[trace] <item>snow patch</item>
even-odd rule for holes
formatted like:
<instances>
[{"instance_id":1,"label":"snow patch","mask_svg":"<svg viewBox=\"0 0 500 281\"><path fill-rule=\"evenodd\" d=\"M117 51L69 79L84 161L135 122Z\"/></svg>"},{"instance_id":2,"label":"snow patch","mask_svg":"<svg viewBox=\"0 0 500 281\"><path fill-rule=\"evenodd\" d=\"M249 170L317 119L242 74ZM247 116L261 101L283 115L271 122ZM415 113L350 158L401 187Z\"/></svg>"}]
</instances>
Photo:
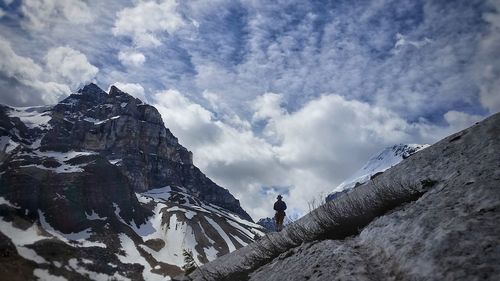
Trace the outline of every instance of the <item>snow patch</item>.
<instances>
[{"instance_id":1,"label":"snow patch","mask_svg":"<svg viewBox=\"0 0 500 281\"><path fill-rule=\"evenodd\" d=\"M67 279L66 278L61 276L57 276L50 274L48 270L44 269L36 269L33 271L33 275L39 279L37 280L44 281L67 281Z\"/></svg>"},{"instance_id":2,"label":"snow patch","mask_svg":"<svg viewBox=\"0 0 500 281\"><path fill-rule=\"evenodd\" d=\"M105 220L108 218L106 217L101 217L96 213L95 212L93 209L91 213L89 216L86 212L86 218L89 220Z\"/></svg>"},{"instance_id":3,"label":"snow patch","mask_svg":"<svg viewBox=\"0 0 500 281\"><path fill-rule=\"evenodd\" d=\"M229 249L229 252L232 252L236 250L236 248L233 243L229 237L224 231L215 221L208 217L204 218L209 222L214 229L216 229L216 230L223 239L227 245Z\"/></svg>"},{"instance_id":4,"label":"snow patch","mask_svg":"<svg viewBox=\"0 0 500 281\"><path fill-rule=\"evenodd\" d=\"M61 165L55 168L47 167L41 165L33 164L25 165L21 166L22 168L33 167L40 169L52 171L58 173L75 173L85 171L81 168L87 165L86 164L76 165L70 165L65 162L80 156L85 156L98 154L96 152L80 151L81 152L71 151L67 152L43 151L36 150L32 153L36 155L34 156L40 157L51 158L57 161Z\"/></svg>"},{"instance_id":5,"label":"snow patch","mask_svg":"<svg viewBox=\"0 0 500 281\"><path fill-rule=\"evenodd\" d=\"M12 140L10 137L6 136L1 136L0 139L0 152L9 153L13 150L19 146L19 144L13 141Z\"/></svg>"},{"instance_id":6,"label":"snow patch","mask_svg":"<svg viewBox=\"0 0 500 281\"><path fill-rule=\"evenodd\" d=\"M6 205L13 208L19 209L21 207L16 206L7 200L3 197L0 196L0 205Z\"/></svg>"},{"instance_id":7,"label":"snow patch","mask_svg":"<svg viewBox=\"0 0 500 281\"><path fill-rule=\"evenodd\" d=\"M195 212L188 210L186 210L185 213L185 217L189 220L193 219L193 218L196 214Z\"/></svg>"},{"instance_id":8,"label":"snow patch","mask_svg":"<svg viewBox=\"0 0 500 281\"><path fill-rule=\"evenodd\" d=\"M29 245L41 240L49 238L40 234L41 232L37 225L35 224L24 230L14 227L12 223L4 221L0 216L0 230L3 234L9 238L16 248L19 255L28 260L33 261L37 263L48 263L45 259L37 254L34 250L25 247L25 245Z\"/></svg>"},{"instance_id":9,"label":"snow patch","mask_svg":"<svg viewBox=\"0 0 500 281\"><path fill-rule=\"evenodd\" d=\"M217 257L218 251L212 246L207 247L209 248L205 248L203 249L206 257L209 261L215 260L218 256Z\"/></svg>"},{"instance_id":10,"label":"snow patch","mask_svg":"<svg viewBox=\"0 0 500 281\"><path fill-rule=\"evenodd\" d=\"M139 202L143 204L147 204L151 202L152 200L153 202L153 198L144 196L139 193L135 193L137 198Z\"/></svg>"},{"instance_id":11,"label":"snow patch","mask_svg":"<svg viewBox=\"0 0 500 281\"><path fill-rule=\"evenodd\" d=\"M122 160L121 158L119 159L114 159L108 160L111 164L119 166L121 165Z\"/></svg>"},{"instance_id":12,"label":"snow patch","mask_svg":"<svg viewBox=\"0 0 500 281\"><path fill-rule=\"evenodd\" d=\"M48 151L41 151L37 150L33 152L38 156L43 157L53 158L59 162L64 162L80 156L98 155L97 154L99 153L88 151L70 151L66 152Z\"/></svg>"},{"instance_id":13,"label":"snow patch","mask_svg":"<svg viewBox=\"0 0 500 281\"><path fill-rule=\"evenodd\" d=\"M117 204L113 202L114 212L116 216L119 221L126 225L128 225L123 219L120 215L121 210Z\"/></svg>"},{"instance_id":14,"label":"snow patch","mask_svg":"<svg viewBox=\"0 0 500 281\"><path fill-rule=\"evenodd\" d=\"M196 215L196 212L193 212L193 211L178 207L179 206L174 206L166 210L169 212L179 211L184 213L185 217L190 220Z\"/></svg>"},{"instance_id":15,"label":"snow patch","mask_svg":"<svg viewBox=\"0 0 500 281\"><path fill-rule=\"evenodd\" d=\"M93 261L83 258L81 259L84 264L93 264Z\"/></svg>"},{"instance_id":16,"label":"snow patch","mask_svg":"<svg viewBox=\"0 0 500 281\"><path fill-rule=\"evenodd\" d=\"M39 264L48 263L44 258L40 256L33 250L23 246L16 246L17 251L20 256L28 260L34 261L34 262Z\"/></svg>"},{"instance_id":17,"label":"snow patch","mask_svg":"<svg viewBox=\"0 0 500 281\"><path fill-rule=\"evenodd\" d=\"M156 237L161 238L166 242L167 247L163 247L160 251L156 252L146 247L142 248L153 256L156 260L181 267L184 263L184 259L182 253L184 249L195 253L197 252L195 248L197 244L193 229L188 225L182 221L178 221L177 217L174 213L171 217L167 227L162 229L164 231L155 233L155 235L161 235L160 237L156 236ZM201 263L198 259L197 255L194 257L199 264ZM150 238L155 238L154 236Z\"/></svg>"},{"instance_id":18,"label":"snow patch","mask_svg":"<svg viewBox=\"0 0 500 281\"><path fill-rule=\"evenodd\" d=\"M238 237L239 236L233 235L235 236L232 236L240 245L245 246L249 244L245 242Z\"/></svg>"},{"instance_id":19,"label":"snow patch","mask_svg":"<svg viewBox=\"0 0 500 281\"><path fill-rule=\"evenodd\" d=\"M29 147L32 149L39 149L41 145L41 141L43 137L41 137L39 138L32 143Z\"/></svg>"},{"instance_id":20,"label":"snow patch","mask_svg":"<svg viewBox=\"0 0 500 281\"><path fill-rule=\"evenodd\" d=\"M93 124L104 121L102 120L89 117L85 117L84 119L83 117L83 120L90 123L95 123Z\"/></svg>"},{"instance_id":21,"label":"snow patch","mask_svg":"<svg viewBox=\"0 0 500 281\"><path fill-rule=\"evenodd\" d=\"M121 117L119 114L118 116L114 116L110 118L96 122L93 123L96 125L98 125L108 122L108 121L117 119Z\"/></svg>"},{"instance_id":22,"label":"snow patch","mask_svg":"<svg viewBox=\"0 0 500 281\"><path fill-rule=\"evenodd\" d=\"M146 237L158 231L157 230L157 229L153 227L153 225L151 221L149 220L143 224L139 226L136 225L132 220L130 224L128 224L138 235L142 237Z\"/></svg>"},{"instance_id":23,"label":"snow patch","mask_svg":"<svg viewBox=\"0 0 500 281\"><path fill-rule=\"evenodd\" d=\"M132 239L131 239L126 235L120 232L119 237L121 243L121 247L125 253L125 255L115 254L122 263L134 264L136 263L144 266L144 269L142 273L144 280L152 281L169 280L171 279L167 276L159 275L151 272L152 268L151 266L142 255L141 255Z\"/></svg>"},{"instance_id":24,"label":"snow patch","mask_svg":"<svg viewBox=\"0 0 500 281\"><path fill-rule=\"evenodd\" d=\"M22 246L32 244L38 241L50 238L42 235L38 225L34 224L28 228L24 230L17 228L13 226L12 222L5 222L0 216L0 231L10 239L12 243L18 246Z\"/></svg>"},{"instance_id":25,"label":"snow patch","mask_svg":"<svg viewBox=\"0 0 500 281\"><path fill-rule=\"evenodd\" d=\"M147 191L140 194L141 196L148 197L154 200L154 202L158 202L160 203L169 201L171 189L170 186L165 186L165 187L153 189Z\"/></svg>"},{"instance_id":26,"label":"snow patch","mask_svg":"<svg viewBox=\"0 0 500 281\"><path fill-rule=\"evenodd\" d=\"M107 246L103 243L99 242L88 241L91 235L91 228L88 228L82 231L75 233L70 233L66 234L56 230L47 222L44 213L40 210L38 210L39 217L42 228L53 236L66 243L70 245L74 246L74 242L75 243L82 247L101 247L105 248Z\"/></svg>"},{"instance_id":27,"label":"snow patch","mask_svg":"<svg viewBox=\"0 0 500 281\"><path fill-rule=\"evenodd\" d=\"M117 272L113 275L112 276L102 273L93 272L78 264L78 260L75 258L71 258L68 263L71 269L72 269L83 276L85 276L91 280L101 281L116 280L121 280L125 281L130 280L130 279L117 273ZM83 259L82 258L82 263L87 264ZM147 280L149 279L144 279Z\"/></svg>"},{"instance_id":28,"label":"snow patch","mask_svg":"<svg viewBox=\"0 0 500 281\"><path fill-rule=\"evenodd\" d=\"M248 237L248 238L253 240L255 234L251 232L251 231L237 223L233 221L229 220L227 222L233 227L239 231L239 232Z\"/></svg>"},{"instance_id":29,"label":"snow patch","mask_svg":"<svg viewBox=\"0 0 500 281\"><path fill-rule=\"evenodd\" d=\"M48 108L45 106L41 107L23 107L14 108L7 114L11 117L16 117L20 119L27 127L32 129L37 128L48 128L48 123L52 118L49 112L45 112Z\"/></svg>"},{"instance_id":30,"label":"snow patch","mask_svg":"<svg viewBox=\"0 0 500 281\"><path fill-rule=\"evenodd\" d=\"M19 167L23 168L27 168L32 167L40 169L45 170L51 171L57 173L75 173L81 172L85 171L81 168L80 169L80 165L76 166L64 164L56 168L54 168L46 167L42 165L31 164L29 165L23 165Z\"/></svg>"}]
</instances>

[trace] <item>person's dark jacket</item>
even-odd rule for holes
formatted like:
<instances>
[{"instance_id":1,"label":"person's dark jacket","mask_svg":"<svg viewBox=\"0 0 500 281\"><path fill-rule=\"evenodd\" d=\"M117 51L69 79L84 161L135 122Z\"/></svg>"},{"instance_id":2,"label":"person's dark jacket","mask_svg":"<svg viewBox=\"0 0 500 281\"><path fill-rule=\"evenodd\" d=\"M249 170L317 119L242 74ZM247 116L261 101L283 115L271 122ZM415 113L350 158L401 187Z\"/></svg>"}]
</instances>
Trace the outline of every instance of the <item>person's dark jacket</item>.
<instances>
[{"instance_id":1,"label":"person's dark jacket","mask_svg":"<svg viewBox=\"0 0 500 281\"><path fill-rule=\"evenodd\" d=\"M275 202L274 206L274 210L280 212L286 211L287 207L284 201L278 201L276 202Z\"/></svg>"}]
</instances>

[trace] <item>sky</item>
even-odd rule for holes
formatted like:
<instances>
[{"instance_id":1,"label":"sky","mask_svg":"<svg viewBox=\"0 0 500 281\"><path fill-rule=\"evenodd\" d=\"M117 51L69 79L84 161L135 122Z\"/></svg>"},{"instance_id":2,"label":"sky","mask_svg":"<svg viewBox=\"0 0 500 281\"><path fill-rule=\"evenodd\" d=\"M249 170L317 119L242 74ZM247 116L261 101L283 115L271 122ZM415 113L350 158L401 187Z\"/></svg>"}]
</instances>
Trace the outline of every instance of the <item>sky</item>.
<instances>
[{"instance_id":1,"label":"sky","mask_svg":"<svg viewBox=\"0 0 500 281\"><path fill-rule=\"evenodd\" d=\"M433 143L500 110L500 0L462 0L450 1L422 0L324 1L212 0L208 1L140 0L79 1L75 0L0 0L0 103L15 106L54 104L87 83L94 82L105 90L114 85L156 107L162 115L165 124L194 155L194 163L214 181L231 192L254 219L272 216L272 206L278 193L283 195L292 217L308 211L309 204L322 198L362 166L373 155L385 147L400 143Z\"/></svg>"}]
</instances>

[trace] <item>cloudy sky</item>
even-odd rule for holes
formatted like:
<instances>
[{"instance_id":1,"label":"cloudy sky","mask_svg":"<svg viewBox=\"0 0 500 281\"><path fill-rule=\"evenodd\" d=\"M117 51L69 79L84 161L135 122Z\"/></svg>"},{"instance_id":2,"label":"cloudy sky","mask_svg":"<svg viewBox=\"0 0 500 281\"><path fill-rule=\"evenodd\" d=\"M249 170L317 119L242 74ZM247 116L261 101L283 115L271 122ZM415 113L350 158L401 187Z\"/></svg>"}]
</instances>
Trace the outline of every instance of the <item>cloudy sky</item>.
<instances>
[{"instance_id":1,"label":"cloudy sky","mask_svg":"<svg viewBox=\"0 0 500 281\"><path fill-rule=\"evenodd\" d=\"M279 192L283 194L293 214L307 211L309 202L327 193L363 165L372 154L394 143L431 143L500 110L500 1L476 0L439 1L435 0L311 1L226 0L184 1L166 0L96 1L58 0L0 0L0 103L16 106L53 104L92 80L105 90L113 84L157 107L166 124L187 148L193 151L195 163L212 179L232 192L255 219L272 215L271 205Z\"/></svg>"}]
</instances>

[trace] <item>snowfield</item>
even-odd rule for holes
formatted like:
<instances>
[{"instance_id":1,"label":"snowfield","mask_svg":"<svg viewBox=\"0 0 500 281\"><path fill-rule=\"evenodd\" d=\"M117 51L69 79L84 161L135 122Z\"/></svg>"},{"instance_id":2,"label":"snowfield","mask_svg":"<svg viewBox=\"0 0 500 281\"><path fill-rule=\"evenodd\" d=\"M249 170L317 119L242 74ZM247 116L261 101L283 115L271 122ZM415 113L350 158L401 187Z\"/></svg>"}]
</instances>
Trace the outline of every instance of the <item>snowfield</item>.
<instances>
[{"instance_id":1,"label":"snowfield","mask_svg":"<svg viewBox=\"0 0 500 281\"><path fill-rule=\"evenodd\" d=\"M39 107L13 107L9 114L10 117L15 117L20 119L27 127L31 129L38 128L48 128L49 122L52 118L47 111L52 107L50 106L41 106Z\"/></svg>"}]
</instances>

